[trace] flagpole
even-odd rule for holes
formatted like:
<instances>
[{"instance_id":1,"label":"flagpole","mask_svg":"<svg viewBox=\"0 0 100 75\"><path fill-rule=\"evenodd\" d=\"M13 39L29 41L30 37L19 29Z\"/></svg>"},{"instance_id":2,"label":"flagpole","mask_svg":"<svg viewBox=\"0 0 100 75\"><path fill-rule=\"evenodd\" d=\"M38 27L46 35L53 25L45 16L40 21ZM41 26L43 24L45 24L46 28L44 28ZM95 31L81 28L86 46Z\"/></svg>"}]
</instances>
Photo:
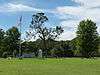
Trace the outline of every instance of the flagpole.
<instances>
[{"instance_id":1,"label":"flagpole","mask_svg":"<svg viewBox=\"0 0 100 75\"><path fill-rule=\"evenodd\" d=\"M19 57L23 56L22 55L21 43L21 29L22 19L22 15L20 18L19 24L20 36L20 40L19 51Z\"/></svg>"}]
</instances>

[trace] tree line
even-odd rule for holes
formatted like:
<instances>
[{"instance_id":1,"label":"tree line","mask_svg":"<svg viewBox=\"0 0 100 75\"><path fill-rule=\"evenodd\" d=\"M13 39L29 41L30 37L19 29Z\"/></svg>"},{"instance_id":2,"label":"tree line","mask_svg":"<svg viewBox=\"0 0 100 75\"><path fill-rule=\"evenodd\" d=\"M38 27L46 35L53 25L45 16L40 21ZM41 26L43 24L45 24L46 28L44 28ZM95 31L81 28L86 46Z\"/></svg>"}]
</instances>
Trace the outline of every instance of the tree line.
<instances>
[{"instance_id":1,"label":"tree line","mask_svg":"<svg viewBox=\"0 0 100 75\"><path fill-rule=\"evenodd\" d=\"M36 58L38 55L38 51L40 48L43 52L43 56L46 57L76 57L74 56L80 57L84 57L88 58L90 57L99 56L100 54L100 37L97 31L97 29L96 22L95 24L92 20L86 19L88 20L82 20L79 24L76 32L77 36L71 40L62 41L58 41L56 40L64 31L62 27L61 26L57 26L52 28L46 26L45 24L48 20L48 17L43 13L37 13L35 14L32 15L31 25L30 23L29 27L31 31L26 32L26 35L28 39L31 39L32 37L36 38L38 35L38 39L35 41L31 41L27 40L27 41L20 40L21 33L17 27L13 27L5 31L2 29L0 29L0 57L5 57L12 56L10 57L22 56L23 53L30 53L34 52ZM21 44L21 49L19 49L19 48Z\"/></svg>"}]
</instances>

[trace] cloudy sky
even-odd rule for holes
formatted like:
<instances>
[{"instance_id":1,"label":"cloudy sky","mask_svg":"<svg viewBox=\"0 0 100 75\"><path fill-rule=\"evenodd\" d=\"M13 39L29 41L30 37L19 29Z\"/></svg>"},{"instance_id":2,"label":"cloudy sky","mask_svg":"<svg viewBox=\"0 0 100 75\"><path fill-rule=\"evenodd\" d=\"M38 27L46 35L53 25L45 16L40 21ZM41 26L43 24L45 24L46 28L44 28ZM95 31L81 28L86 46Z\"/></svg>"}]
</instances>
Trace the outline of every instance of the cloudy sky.
<instances>
[{"instance_id":1,"label":"cloudy sky","mask_svg":"<svg viewBox=\"0 0 100 75\"><path fill-rule=\"evenodd\" d=\"M31 21L32 14L35 14L37 12L43 12L48 16L49 20L47 24L47 26L51 26L53 27L58 25L63 27L64 28L64 32L61 36L60 40L70 40L74 38L75 36L76 38L76 32L75 34L78 25L80 21L86 19L90 19L94 21L94 23L95 21L98 27L98 31L100 35L100 0L0 0L0 28L2 28L6 30L9 28L13 27L11 26L16 26L18 22L20 16L23 16L22 25L23 26L22 33L23 33L22 36L24 39L25 35L25 31L27 31L30 23Z\"/></svg>"}]
</instances>

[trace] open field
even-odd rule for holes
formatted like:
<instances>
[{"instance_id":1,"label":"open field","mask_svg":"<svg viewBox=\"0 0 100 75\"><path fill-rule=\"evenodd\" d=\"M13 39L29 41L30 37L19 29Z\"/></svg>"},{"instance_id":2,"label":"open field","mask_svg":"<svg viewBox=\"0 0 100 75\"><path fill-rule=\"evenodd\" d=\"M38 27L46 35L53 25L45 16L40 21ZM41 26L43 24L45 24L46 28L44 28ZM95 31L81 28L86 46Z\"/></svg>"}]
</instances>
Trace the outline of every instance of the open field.
<instances>
[{"instance_id":1,"label":"open field","mask_svg":"<svg viewBox=\"0 0 100 75\"><path fill-rule=\"evenodd\" d=\"M91 59L85 59L75 58L71 58L55 59L56 58L48 59L43 59L45 60L39 59L27 59L27 58L22 60L16 59L9 60L5 59L0 59L0 75L100 75L100 60L99 58L95 60Z\"/></svg>"}]
</instances>

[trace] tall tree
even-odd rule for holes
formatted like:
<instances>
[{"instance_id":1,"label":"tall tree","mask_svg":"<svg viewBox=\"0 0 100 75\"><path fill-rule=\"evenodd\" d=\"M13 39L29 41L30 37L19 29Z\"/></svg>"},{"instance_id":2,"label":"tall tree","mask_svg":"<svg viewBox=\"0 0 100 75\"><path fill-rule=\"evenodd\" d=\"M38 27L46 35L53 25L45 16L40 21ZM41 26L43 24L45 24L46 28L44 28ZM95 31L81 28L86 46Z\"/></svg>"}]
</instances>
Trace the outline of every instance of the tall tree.
<instances>
[{"instance_id":1,"label":"tall tree","mask_svg":"<svg viewBox=\"0 0 100 75\"><path fill-rule=\"evenodd\" d=\"M83 20L83 22L82 20L78 26L77 34L78 40L78 42L79 48L83 56L88 58L89 57L93 56L97 51L98 49L98 43L99 45L98 36L96 23L92 22L94 21L88 20Z\"/></svg>"},{"instance_id":2,"label":"tall tree","mask_svg":"<svg viewBox=\"0 0 100 75\"><path fill-rule=\"evenodd\" d=\"M5 33L3 29L0 29L0 55L1 57L3 52L4 46L4 37Z\"/></svg>"},{"instance_id":3,"label":"tall tree","mask_svg":"<svg viewBox=\"0 0 100 75\"><path fill-rule=\"evenodd\" d=\"M44 13L37 13L33 15L32 18L31 24L30 27L32 31L27 34L31 34L33 36L37 36L42 40L43 48L45 54L47 57L47 46L48 42L47 44L46 40L51 39L56 39L63 31L63 29L61 27L57 26L55 27L57 28L48 28L45 26L45 22L49 21L48 20L47 15L46 17ZM32 32L33 32L33 33L32 34Z\"/></svg>"},{"instance_id":4,"label":"tall tree","mask_svg":"<svg viewBox=\"0 0 100 75\"><path fill-rule=\"evenodd\" d=\"M20 38L20 33L18 29L19 28L13 27L9 29L6 31L6 36L5 40L8 48L8 51L10 55L15 55L12 53L20 52L18 51L19 45L19 40L20 42L19 36Z\"/></svg>"}]
</instances>

